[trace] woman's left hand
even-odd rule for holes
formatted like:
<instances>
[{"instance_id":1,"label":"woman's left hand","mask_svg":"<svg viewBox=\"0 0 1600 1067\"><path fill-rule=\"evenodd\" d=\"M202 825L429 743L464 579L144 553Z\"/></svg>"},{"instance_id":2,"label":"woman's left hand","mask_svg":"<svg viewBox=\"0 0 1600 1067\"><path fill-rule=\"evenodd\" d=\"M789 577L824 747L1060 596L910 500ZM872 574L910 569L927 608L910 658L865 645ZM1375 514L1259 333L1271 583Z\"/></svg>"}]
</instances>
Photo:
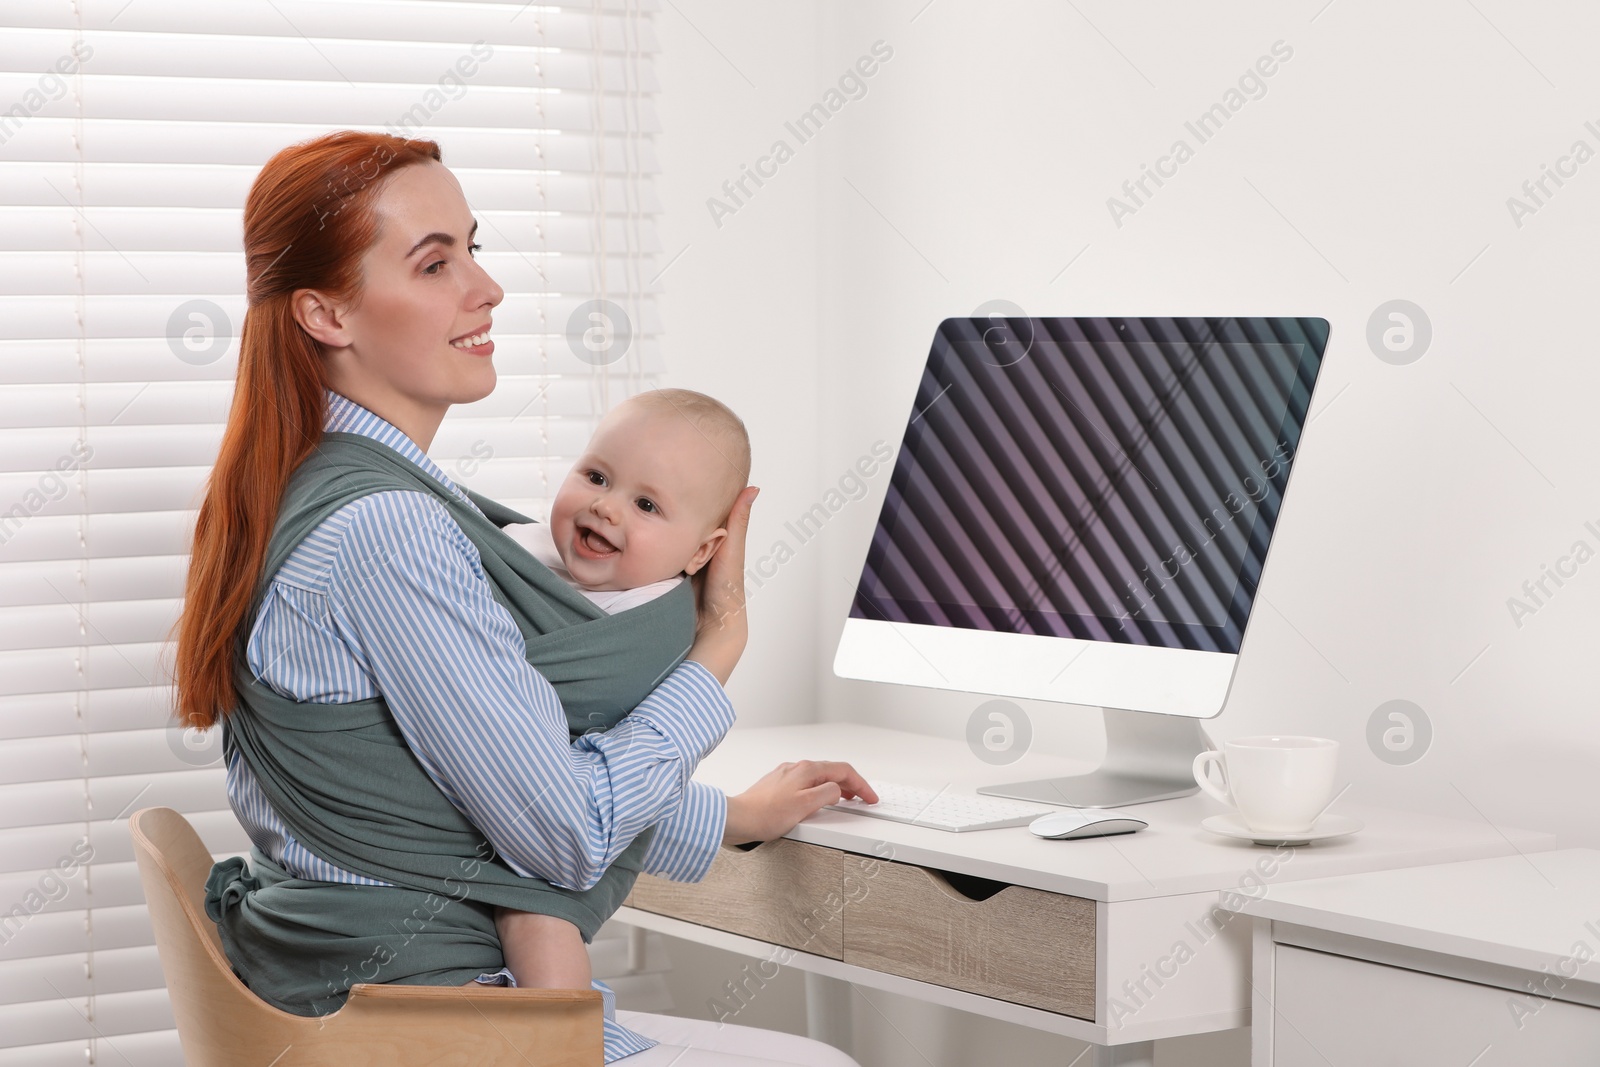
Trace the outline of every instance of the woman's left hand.
<instances>
[{"instance_id":1,"label":"woman's left hand","mask_svg":"<svg viewBox=\"0 0 1600 1067\"><path fill-rule=\"evenodd\" d=\"M843 798L859 798L874 804L880 799L870 785L848 762L803 760L798 762L781 764L740 794L728 797L723 845L734 845L780 838L801 821L822 808Z\"/></svg>"}]
</instances>

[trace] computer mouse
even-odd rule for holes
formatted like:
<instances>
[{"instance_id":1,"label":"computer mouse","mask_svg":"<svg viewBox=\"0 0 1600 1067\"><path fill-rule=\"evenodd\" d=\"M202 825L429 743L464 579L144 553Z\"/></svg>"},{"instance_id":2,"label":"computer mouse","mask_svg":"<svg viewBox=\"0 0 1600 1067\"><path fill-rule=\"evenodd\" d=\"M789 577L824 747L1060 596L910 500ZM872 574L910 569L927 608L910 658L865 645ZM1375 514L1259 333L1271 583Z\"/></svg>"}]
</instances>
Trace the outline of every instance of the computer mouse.
<instances>
[{"instance_id":1,"label":"computer mouse","mask_svg":"<svg viewBox=\"0 0 1600 1067\"><path fill-rule=\"evenodd\" d=\"M1031 823L1028 828L1034 835L1048 839L1080 839L1136 832L1149 826L1146 821L1110 809L1074 808L1042 815Z\"/></svg>"}]
</instances>

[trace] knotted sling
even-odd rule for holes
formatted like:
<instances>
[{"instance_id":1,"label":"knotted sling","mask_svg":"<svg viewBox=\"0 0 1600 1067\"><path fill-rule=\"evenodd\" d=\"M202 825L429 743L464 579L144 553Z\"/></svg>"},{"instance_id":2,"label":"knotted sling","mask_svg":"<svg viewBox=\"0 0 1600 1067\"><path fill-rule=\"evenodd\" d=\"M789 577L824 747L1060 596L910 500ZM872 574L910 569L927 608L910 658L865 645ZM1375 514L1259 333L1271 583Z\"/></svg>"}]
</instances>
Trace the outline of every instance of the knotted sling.
<instances>
[{"instance_id":1,"label":"knotted sling","mask_svg":"<svg viewBox=\"0 0 1600 1067\"><path fill-rule=\"evenodd\" d=\"M573 737L617 724L685 657L694 637L694 596L688 583L631 610L607 616L500 530L506 523L531 521L511 509L468 491L478 513L392 449L360 434L326 433L316 451L296 470L285 492L254 603L240 632L234 666L239 708L224 720L225 753L242 757L289 832L314 854L347 871L392 883L391 887L346 885L295 879L256 849L250 871L239 857L217 863L208 879L206 903L231 962L255 993L286 1011L313 1015L338 1008L353 981L460 984L502 965L493 923L493 906L554 915L575 923L587 943L630 891L651 832L636 837L592 888L573 892L515 873L436 785L407 744L382 696L340 704L302 703L281 697L253 677L245 661L245 642L271 578L301 540L340 507L368 494L396 490L428 492L443 503L477 549L494 598L510 612L524 636L528 661L556 687Z\"/></svg>"}]
</instances>

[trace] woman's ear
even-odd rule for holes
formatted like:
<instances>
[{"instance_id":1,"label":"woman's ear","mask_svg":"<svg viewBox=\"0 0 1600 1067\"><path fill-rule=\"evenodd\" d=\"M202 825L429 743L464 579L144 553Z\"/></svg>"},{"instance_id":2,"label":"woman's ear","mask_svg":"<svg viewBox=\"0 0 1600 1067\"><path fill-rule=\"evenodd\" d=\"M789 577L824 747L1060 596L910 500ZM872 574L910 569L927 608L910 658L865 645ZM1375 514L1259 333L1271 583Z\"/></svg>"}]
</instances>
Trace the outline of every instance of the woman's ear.
<instances>
[{"instance_id":1,"label":"woman's ear","mask_svg":"<svg viewBox=\"0 0 1600 1067\"><path fill-rule=\"evenodd\" d=\"M697 547L696 551L684 568L685 573L692 576L702 569L715 553L727 536L727 529L719 528L714 531Z\"/></svg>"},{"instance_id":2,"label":"woman's ear","mask_svg":"<svg viewBox=\"0 0 1600 1067\"><path fill-rule=\"evenodd\" d=\"M347 347L350 341L349 334L343 321L344 306L326 294L316 290L304 289L293 293L291 297L291 310L298 324L315 340L327 348L334 349Z\"/></svg>"}]
</instances>

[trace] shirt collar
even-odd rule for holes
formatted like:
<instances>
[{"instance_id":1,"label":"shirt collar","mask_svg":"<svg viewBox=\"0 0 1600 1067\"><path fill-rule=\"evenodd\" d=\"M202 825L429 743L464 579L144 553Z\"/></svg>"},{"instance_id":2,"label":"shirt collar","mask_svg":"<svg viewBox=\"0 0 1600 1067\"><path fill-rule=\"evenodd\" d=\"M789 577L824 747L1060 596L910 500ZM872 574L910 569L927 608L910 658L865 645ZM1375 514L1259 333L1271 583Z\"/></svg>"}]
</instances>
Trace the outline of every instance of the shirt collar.
<instances>
[{"instance_id":1,"label":"shirt collar","mask_svg":"<svg viewBox=\"0 0 1600 1067\"><path fill-rule=\"evenodd\" d=\"M324 426L324 432L340 432L356 434L373 439L389 447L442 485L457 497L477 510L468 497L422 449L402 431L378 415L356 402L331 390L326 390L328 405Z\"/></svg>"}]
</instances>

